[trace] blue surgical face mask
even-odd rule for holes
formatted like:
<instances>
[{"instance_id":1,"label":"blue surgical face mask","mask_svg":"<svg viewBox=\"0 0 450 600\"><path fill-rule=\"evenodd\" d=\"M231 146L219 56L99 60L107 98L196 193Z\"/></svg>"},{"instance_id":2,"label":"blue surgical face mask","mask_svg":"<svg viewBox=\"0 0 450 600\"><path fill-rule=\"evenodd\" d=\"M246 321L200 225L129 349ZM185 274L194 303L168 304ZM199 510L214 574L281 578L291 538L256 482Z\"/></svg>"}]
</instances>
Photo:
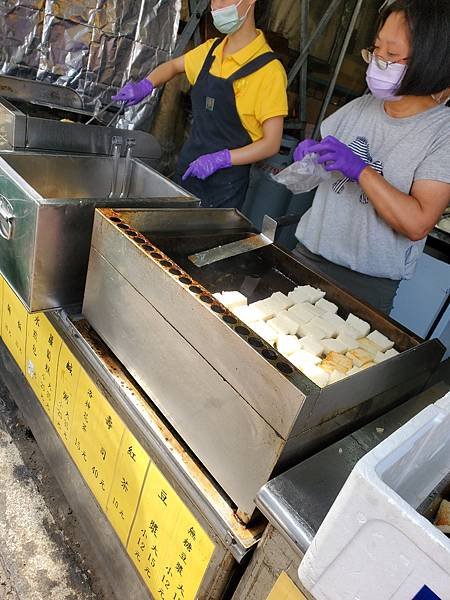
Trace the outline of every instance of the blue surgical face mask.
<instances>
[{"instance_id":1,"label":"blue surgical face mask","mask_svg":"<svg viewBox=\"0 0 450 600\"><path fill-rule=\"evenodd\" d=\"M238 7L244 0L240 0L237 4L233 4L227 7L220 9L211 11L214 24L217 30L224 34L232 34L239 30L244 23L248 15L251 5L248 8L244 16L240 17L238 11Z\"/></svg>"}]
</instances>

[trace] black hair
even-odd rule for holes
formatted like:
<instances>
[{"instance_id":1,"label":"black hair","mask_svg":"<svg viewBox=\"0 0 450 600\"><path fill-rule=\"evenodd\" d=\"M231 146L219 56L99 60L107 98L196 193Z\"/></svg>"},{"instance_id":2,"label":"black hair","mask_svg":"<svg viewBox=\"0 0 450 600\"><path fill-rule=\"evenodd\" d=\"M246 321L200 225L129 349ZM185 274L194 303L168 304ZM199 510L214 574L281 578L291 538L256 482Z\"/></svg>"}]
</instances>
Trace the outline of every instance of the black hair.
<instances>
[{"instance_id":1,"label":"black hair","mask_svg":"<svg viewBox=\"0 0 450 600\"><path fill-rule=\"evenodd\" d=\"M381 29L390 15L395 12L404 12L411 34L411 52L408 63L408 68L397 92L399 96L412 95L423 96L438 93L450 87L450 56L449 52L450 28L450 0L395 0L382 8L377 31Z\"/></svg>"}]
</instances>

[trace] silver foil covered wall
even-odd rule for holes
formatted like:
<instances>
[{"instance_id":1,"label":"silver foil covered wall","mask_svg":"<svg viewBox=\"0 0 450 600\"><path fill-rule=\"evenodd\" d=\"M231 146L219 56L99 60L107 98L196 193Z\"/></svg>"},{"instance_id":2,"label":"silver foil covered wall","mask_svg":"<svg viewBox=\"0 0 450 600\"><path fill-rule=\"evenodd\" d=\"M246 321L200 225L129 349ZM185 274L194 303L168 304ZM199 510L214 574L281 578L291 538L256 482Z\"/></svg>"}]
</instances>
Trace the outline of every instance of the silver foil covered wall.
<instances>
[{"instance_id":1,"label":"silver foil covered wall","mask_svg":"<svg viewBox=\"0 0 450 600\"><path fill-rule=\"evenodd\" d=\"M71 87L81 94L87 106L92 106L97 102L107 103L113 92L131 78L136 79L144 77L152 68L168 59L175 46L182 0L0 0L0 69L2 73L30 78ZM152 103L148 103L139 108L127 112L127 119L135 125L146 119Z\"/></svg>"}]
</instances>

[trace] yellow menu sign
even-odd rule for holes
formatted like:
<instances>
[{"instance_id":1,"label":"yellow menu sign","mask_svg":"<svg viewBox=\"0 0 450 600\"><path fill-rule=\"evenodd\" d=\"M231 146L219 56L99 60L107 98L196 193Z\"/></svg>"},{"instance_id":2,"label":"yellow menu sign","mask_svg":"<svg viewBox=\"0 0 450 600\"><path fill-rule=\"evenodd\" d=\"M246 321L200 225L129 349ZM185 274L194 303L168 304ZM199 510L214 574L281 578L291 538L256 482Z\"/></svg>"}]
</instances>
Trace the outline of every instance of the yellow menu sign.
<instances>
[{"instance_id":1,"label":"yellow menu sign","mask_svg":"<svg viewBox=\"0 0 450 600\"><path fill-rule=\"evenodd\" d=\"M10 287L0 276L0 321L1 335L10 352L24 374L71 455L81 474L108 518L153 596L165 600L195 600L215 549L215 545L137 440L129 430L65 344L44 313L29 314Z\"/></svg>"},{"instance_id":2,"label":"yellow menu sign","mask_svg":"<svg viewBox=\"0 0 450 600\"><path fill-rule=\"evenodd\" d=\"M81 367L76 359L64 343L61 349L58 366L57 375L57 382L54 412L54 425L66 447L70 445L70 434L72 423L78 383Z\"/></svg>"},{"instance_id":3,"label":"yellow menu sign","mask_svg":"<svg viewBox=\"0 0 450 600\"><path fill-rule=\"evenodd\" d=\"M107 515L122 543L126 547L132 521L135 515L139 498L150 461L149 457L142 447L130 431L126 430L123 436L115 471L114 480L112 485L106 510Z\"/></svg>"},{"instance_id":4,"label":"yellow menu sign","mask_svg":"<svg viewBox=\"0 0 450 600\"><path fill-rule=\"evenodd\" d=\"M80 471L103 510L106 513L106 506L113 479L116 461L124 430L124 424L83 369L81 369L77 390L71 436L71 444L70 449L72 456Z\"/></svg>"},{"instance_id":5,"label":"yellow menu sign","mask_svg":"<svg viewBox=\"0 0 450 600\"><path fill-rule=\"evenodd\" d=\"M272 590L268 596L266 600L308 600L284 571L280 575Z\"/></svg>"},{"instance_id":6,"label":"yellow menu sign","mask_svg":"<svg viewBox=\"0 0 450 600\"><path fill-rule=\"evenodd\" d=\"M25 361L27 330L27 311L8 284L4 280L3 287L2 333L2 339L19 367L25 374Z\"/></svg>"},{"instance_id":7,"label":"yellow menu sign","mask_svg":"<svg viewBox=\"0 0 450 600\"><path fill-rule=\"evenodd\" d=\"M214 551L215 546L198 522L154 464L150 466L127 547L128 552L154 597L173 600L195 600L199 588Z\"/></svg>"},{"instance_id":8,"label":"yellow menu sign","mask_svg":"<svg viewBox=\"0 0 450 600\"><path fill-rule=\"evenodd\" d=\"M43 313L28 314L27 329L26 358L26 377L32 388L51 420L53 421L54 402L55 398L57 383L57 373L59 357L62 344L62 340L47 318Z\"/></svg>"}]
</instances>

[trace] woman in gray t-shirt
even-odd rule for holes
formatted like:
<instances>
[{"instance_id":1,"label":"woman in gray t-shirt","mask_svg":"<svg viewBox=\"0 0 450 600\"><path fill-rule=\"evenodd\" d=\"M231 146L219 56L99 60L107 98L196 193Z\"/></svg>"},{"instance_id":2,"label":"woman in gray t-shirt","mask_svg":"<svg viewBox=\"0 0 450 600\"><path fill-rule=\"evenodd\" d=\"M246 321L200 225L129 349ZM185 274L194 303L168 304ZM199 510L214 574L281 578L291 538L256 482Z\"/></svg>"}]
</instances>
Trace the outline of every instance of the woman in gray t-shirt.
<instances>
[{"instance_id":1,"label":"woman in gray t-shirt","mask_svg":"<svg viewBox=\"0 0 450 600\"><path fill-rule=\"evenodd\" d=\"M312 207L302 218L296 233L299 243L294 253L311 267L336 280L353 293L383 311L390 312L400 280L411 278L429 232L437 222L450 201L450 109L445 106L450 94L450 58L448 52L448 41L450 37L450 0L396 0L383 9L374 48L362 52L368 64L367 81L371 93L351 102L323 122L322 141L304 140L297 148L293 158L300 161L308 152L319 154L319 161L329 171L333 171L333 178L318 187Z\"/></svg>"}]
</instances>

